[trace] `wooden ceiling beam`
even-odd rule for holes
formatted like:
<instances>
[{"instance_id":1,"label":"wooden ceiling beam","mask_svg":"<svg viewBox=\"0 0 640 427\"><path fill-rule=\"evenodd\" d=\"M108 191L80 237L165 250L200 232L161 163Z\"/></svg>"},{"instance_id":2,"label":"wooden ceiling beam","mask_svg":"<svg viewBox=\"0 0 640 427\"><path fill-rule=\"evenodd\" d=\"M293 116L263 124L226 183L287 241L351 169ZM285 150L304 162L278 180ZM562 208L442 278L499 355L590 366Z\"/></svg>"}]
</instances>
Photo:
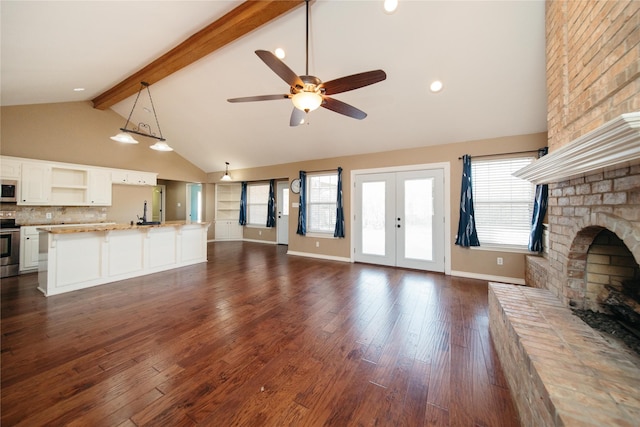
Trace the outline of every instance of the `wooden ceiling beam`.
<instances>
[{"instance_id":1,"label":"wooden ceiling beam","mask_svg":"<svg viewBox=\"0 0 640 427\"><path fill-rule=\"evenodd\" d=\"M138 92L142 81L152 84L193 63L220 48L234 41L272 20L304 4L304 0L248 0L195 34L151 63L92 100L94 108L104 110Z\"/></svg>"}]
</instances>

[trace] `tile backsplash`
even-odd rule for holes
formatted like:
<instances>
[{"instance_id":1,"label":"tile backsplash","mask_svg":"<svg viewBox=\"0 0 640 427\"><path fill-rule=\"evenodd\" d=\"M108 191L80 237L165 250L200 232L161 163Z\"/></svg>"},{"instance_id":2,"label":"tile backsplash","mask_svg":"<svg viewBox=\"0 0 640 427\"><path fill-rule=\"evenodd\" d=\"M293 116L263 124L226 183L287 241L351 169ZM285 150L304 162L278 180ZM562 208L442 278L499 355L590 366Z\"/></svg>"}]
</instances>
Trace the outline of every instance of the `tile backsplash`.
<instances>
[{"instance_id":1,"label":"tile backsplash","mask_svg":"<svg viewBox=\"0 0 640 427\"><path fill-rule=\"evenodd\" d=\"M65 206L61 207L51 206L18 206L14 204L0 204L0 211L16 210L16 223L20 225L33 225L86 223L93 223L106 222L109 211L109 207L73 206ZM47 217L49 213L50 218Z\"/></svg>"}]
</instances>

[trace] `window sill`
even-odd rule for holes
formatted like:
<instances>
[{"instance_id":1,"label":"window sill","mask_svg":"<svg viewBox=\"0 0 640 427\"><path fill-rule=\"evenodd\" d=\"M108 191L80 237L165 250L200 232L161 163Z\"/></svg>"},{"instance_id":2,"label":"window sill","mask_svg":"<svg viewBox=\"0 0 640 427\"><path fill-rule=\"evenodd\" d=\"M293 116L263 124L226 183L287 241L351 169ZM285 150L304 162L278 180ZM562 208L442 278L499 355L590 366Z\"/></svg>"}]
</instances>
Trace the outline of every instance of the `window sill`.
<instances>
[{"instance_id":1,"label":"window sill","mask_svg":"<svg viewBox=\"0 0 640 427\"><path fill-rule=\"evenodd\" d=\"M538 252L533 252L529 251L526 247L513 246L503 245L498 245L480 244L483 246L475 246L469 247L473 250L486 251L501 252L512 253L533 254Z\"/></svg>"},{"instance_id":2,"label":"window sill","mask_svg":"<svg viewBox=\"0 0 640 427\"><path fill-rule=\"evenodd\" d=\"M333 235L333 233L325 233L313 232L311 233L306 233L305 237L319 238L332 239L336 239Z\"/></svg>"}]
</instances>

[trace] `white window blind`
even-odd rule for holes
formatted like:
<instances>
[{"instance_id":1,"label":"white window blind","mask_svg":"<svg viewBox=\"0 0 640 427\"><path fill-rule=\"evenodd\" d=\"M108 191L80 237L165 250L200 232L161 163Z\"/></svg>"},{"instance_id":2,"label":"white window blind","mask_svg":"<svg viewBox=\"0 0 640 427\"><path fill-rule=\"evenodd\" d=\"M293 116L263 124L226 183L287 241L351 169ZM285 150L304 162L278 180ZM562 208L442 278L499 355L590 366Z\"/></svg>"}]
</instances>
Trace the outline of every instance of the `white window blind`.
<instances>
[{"instance_id":1,"label":"white window blind","mask_svg":"<svg viewBox=\"0 0 640 427\"><path fill-rule=\"evenodd\" d=\"M247 187L247 225L266 226L267 220L268 207L269 185L267 184L249 184Z\"/></svg>"},{"instance_id":2,"label":"white window blind","mask_svg":"<svg viewBox=\"0 0 640 427\"><path fill-rule=\"evenodd\" d=\"M336 221L336 210L337 188L338 177L336 172L328 174L307 174L307 232L326 233L334 233Z\"/></svg>"},{"instance_id":3,"label":"white window blind","mask_svg":"<svg viewBox=\"0 0 640 427\"><path fill-rule=\"evenodd\" d=\"M477 233L481 246L486 244L491 245L510 246L527 248L529 238L535 189L534 185L528 181L515 177L511 174L534 161L533 156L516 158L493 160L472 160L472 178L474 207Z\"/></svg>"}]
</instances>

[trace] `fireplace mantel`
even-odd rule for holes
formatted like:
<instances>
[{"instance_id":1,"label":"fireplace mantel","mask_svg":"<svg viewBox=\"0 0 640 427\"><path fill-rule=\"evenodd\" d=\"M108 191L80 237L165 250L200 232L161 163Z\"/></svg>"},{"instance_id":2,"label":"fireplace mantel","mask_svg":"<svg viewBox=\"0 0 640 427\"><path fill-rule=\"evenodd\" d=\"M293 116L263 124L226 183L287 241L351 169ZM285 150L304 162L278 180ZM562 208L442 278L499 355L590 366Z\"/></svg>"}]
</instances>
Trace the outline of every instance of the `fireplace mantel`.
<instances>
[{"instance_id":1,"label":"fireplace mantel","mask_svg":"<svg viewBox=\"0 0 640 427\"><path fill-rule=\"evenodd\" d=\"M567 145L556 150L514 173L517 177L528 180L536 184L543 184L563 181L587 174L634 165L640 164L640 111L625 114L578 138Z\"/></svg>"}]
</instances>

